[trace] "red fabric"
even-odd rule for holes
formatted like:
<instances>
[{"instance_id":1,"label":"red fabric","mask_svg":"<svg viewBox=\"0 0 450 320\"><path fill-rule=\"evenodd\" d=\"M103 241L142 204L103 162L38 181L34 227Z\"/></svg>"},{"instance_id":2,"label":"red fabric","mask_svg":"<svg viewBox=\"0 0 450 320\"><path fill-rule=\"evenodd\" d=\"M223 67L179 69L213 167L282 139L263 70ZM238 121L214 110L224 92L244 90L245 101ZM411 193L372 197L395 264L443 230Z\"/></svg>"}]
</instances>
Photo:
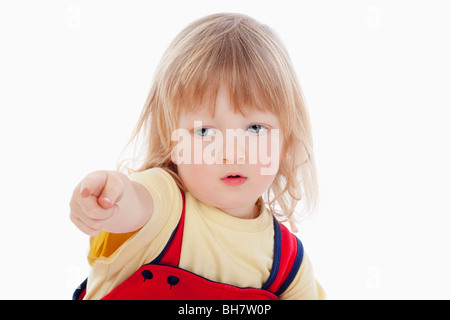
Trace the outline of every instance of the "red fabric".
<instances>
[{"instance_id":1,"label":"red fabric","mask_svg":"<svg viewBox=\"0 0 450 320\"><path fill-rule=\"evenodd\" d=\"M181 252L183 233L184 229L185 211L185 197L184 192L180 192L182 193L183 206L181 216L175 233L168 245L167 244L162 257L158 264L173 266L178 266L180 258Z\"/></svg>"},{"instance_id":2,"label":"red fabric","mask_svg":"<svg viewBox=\"0 0 450 320\"><path fill-rule=\"evenodd\" d=\"M275 300L279 298L272 293L266 290L251 288L240 288L226 284L218 283L211 281L189 272L181 269L162 265L153 265L149 264L142 267L129 278L101 300ZM152 272L152 279L145 279L142 274L144 270ZM176 285L171 285L168 281L169 277L176 277L179 281Z\"/></svg>"},{"instance_id":3,"label":"red fabric","mask_svg":"<svg viewBox=\"0 0 450 320\"><path fill-rule=\"evenodd\" d=\"M268 290L275 293L279 289L286 279L294 263L296 257L297 249L297 241L295 236L283 225L279 223L281 234L281 251L280 264L277 276L274 281L269 287Z\"/></svg>"}]
</instances>

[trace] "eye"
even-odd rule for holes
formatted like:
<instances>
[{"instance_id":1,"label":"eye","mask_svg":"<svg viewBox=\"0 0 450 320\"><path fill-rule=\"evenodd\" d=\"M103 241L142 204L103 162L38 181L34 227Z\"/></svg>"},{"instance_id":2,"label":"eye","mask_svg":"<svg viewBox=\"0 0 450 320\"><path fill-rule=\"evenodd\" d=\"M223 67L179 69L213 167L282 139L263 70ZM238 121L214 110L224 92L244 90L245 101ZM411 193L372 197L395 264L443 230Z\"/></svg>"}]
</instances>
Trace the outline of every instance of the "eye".
<instances>
[{"instance_id":1,"label":"eye","mask_svg":"<svg viewBox=\"0 0 450 320\"><path fill-rule=\"evenodd\" d=\"M214 135L215 133L214 129L206 127L202 127L202 128L197 129L193 132L197 135L201 137L209 137Z\"/></svg>"},{"instance_id":2,"label":"eye","mask_svg":"<svg viewBox=\"0 0 450 320\"><path fill-rule=\"evenodd\" d=\"M247 131L254 134L259 134L267 130L268 129L264 126L259 124L253 124L247 127Z\"/></svg>"}]
</instances>

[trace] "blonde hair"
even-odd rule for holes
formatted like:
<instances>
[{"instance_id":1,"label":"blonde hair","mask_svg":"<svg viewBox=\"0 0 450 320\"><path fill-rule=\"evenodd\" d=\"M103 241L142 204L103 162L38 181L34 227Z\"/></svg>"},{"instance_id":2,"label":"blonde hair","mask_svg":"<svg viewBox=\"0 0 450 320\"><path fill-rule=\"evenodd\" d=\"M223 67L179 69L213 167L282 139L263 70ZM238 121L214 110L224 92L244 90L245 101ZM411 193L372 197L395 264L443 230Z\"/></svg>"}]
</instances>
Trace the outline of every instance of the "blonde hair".
<instances>
[{"instance_id":1,"label":"blonde hair","mask_svg":"<svg viewBox=\"0 0 450 320\"><path fill-rule=\"evenodd\" d=\"M208 99L213 113L216 95L221 84L226 84L229 90L230 100L235 112L240 112L245 115L246 108L253 108L271 112L279 118L285 140L279 170L271 186L259 201L264 202L270 211L281 221L289 221L292 229L296 231L294 211L299 201L303 201L304 209L301 216L314 210L317 197L317 186L310 123L300 86L288 55L278 36L268 27L245 15L224 13L207 16L192 23L179 33L166 50L155 73L154 79L139 120L128 145L135 144L134 155L139 144L142 148L141 154L132 160L136 168L125 165L129 173L159 167L170 173L180 188L185 189L183 183L178 175L176 166L171 160L171 152L175 142L171 140L171 133L177 128L179 112L195 109Z\"/></svg>"}]
</instances>

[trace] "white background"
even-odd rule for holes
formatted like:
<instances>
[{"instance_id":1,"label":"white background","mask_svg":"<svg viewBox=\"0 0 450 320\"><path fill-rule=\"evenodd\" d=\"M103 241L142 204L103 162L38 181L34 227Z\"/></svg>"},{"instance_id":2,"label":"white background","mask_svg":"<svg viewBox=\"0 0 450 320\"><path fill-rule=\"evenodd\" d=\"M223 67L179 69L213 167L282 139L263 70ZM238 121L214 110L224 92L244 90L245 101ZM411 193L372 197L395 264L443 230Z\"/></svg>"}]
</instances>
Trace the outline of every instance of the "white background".
<instances>
[{"instance_id":1,"label":"white background","mask_svg":"<svg viewBox=\"0 0 450 320\"><path fill-rule=\"evenodd\" d=\"M147 94L155 67L169 42L188 23L207 14L226 11L246 13L269 25L278 32L288 48L306 97L311 115L320 187L320 205L317 214L303 223L299 235L314 265L316 275L331 299L415 299L450 298L449 215L450 181L450 121L449 5L447 1L316 0L304 1L191 1L11 1L0 1L0 167L2 171L0 181L1 226L0 299L70 299L73 289L89 274L86 258L88 239L70 223L68 205L73 189L82 177L95 169L115 169L119 154L129 138Z\"/></svg>"}]
</instances>

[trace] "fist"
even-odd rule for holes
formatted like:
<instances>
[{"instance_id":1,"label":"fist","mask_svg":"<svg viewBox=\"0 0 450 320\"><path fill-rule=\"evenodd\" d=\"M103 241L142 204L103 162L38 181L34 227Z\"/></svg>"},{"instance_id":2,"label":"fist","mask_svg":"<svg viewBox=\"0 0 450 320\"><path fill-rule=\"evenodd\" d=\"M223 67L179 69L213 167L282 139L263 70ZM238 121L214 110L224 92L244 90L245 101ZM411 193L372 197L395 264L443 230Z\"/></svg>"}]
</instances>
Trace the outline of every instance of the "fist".
<instances>
[{"instance_id":1,"label":"fist","mask_svg":"<svg viewBox=\"0 0 450 320\"><path fill-rule=\"evenodd\" d=\"M90 236L94 236L102 230L104 230L114 221L114 217L117 216L120 210L118 203L122 197L124 190L124 183L121 177L121 173L113 171L95 171L86 176L77 186L74 191L70 203L70 219L81 231Z\"/></svg>"}]
</instances>

